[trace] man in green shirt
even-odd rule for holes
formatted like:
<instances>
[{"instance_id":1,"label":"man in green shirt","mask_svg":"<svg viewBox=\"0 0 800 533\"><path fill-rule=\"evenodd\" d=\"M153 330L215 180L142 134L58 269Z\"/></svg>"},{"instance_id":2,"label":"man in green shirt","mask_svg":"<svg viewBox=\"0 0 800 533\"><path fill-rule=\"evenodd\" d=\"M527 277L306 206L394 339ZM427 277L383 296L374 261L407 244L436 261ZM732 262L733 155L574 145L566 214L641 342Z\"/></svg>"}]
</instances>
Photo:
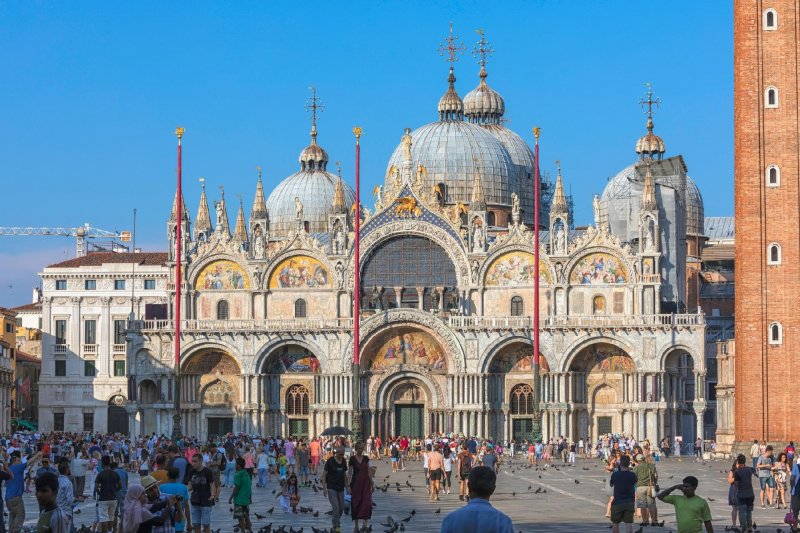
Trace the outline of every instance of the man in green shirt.
<instances>
[{"instance_id":1,"label":"man in green shirt","mask_svg":"<svg viewBox=\"0 0 800 533\"><path fill-rule=\"evenodd\" d=\"M251 482L251 476L245 469L245 459L239 456L236 460L234 483L234 487L228 503L234 503L234 518L238 520L239 526L239 530L243 533L252 532L252 526L249 515L249 506L251 502L252 489Z\"/></svg>"},{"instance_id":2,"label":"man in green shirt","mask_svg":"<svg viewBox=\"0 0 800 533\"><path fill-rule=\"evenodd\" d=\"M677 527L677 533L702 533L703 523L708 533L713 533L710 509L706 500L694 494L699 483L697 477L689 476L684 478L682 483L661 491L658 495L658 499L675 506ZM675 490L681 490L684 495L670 495Z\"/></svg>"}]
</instances>

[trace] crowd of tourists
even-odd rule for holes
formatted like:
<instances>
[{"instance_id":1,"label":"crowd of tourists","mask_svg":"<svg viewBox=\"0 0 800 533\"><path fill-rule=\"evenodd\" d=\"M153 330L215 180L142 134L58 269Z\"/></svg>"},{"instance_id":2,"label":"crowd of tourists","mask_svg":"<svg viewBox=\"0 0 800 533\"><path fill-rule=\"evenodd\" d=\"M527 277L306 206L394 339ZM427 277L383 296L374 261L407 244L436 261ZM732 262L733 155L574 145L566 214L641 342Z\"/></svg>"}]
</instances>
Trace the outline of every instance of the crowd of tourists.
<instances>
[{"instance_id":1,"label":"crowd of tourists","mask_svg":"<svg viewBox=\"0 0 800 533\"><path fill-rule=\"evenodd\" d=\"M308 490L320 493L330 501L331 532L341 532L343 515L351 518L355 532L372 531L373 492L389 490L388 476L376 477L379 463L389 464L392 473L410 469L410 475L422 478L429 502L456 497L466 505L444 517L441 532L495 531L505 533L514 531L511 519L488 503L497 486L497 476L506 463L541 469L574 465L579 458L605 464L608 496L606 511L613 532L665 524L658 517L658 500L675 506L678 532L713 532L708 502L696 494L699 482L694 476L685 477L679 485L661 488L657 463L675 450L667 437L655 446L626 435L604 435L595 440L555 438L542 441L503 442L451 434L437 434L422 438L403 436L385 439L373 436L353 444L344 437L301 438L261 437L232 433L208 443L189 438L173 441L166 437L153 435L132 439L119 435L57 433L27 433L0 440L0 481L5 481L5 500L9 533L25 532L25 493L35 491L39 509L37 524L30 531L54 533L89 532L155 533L178 532L212 533L211 509L220 503L221 488L229 487L227 501L240 533L253 533L251 507L255 495L262 504L258 490L272 487L275 508L289 515L308 512L302 501ZM752 512L756 499L754 481L758 478L760 507L787 510L785 521L794 529L800 503L800 477L793 443L777 454L767 443L755 441L748 457L737 456L728 475L731 524L725 531L753 531ZM75 518L86 499L94 500L94 516L84 516L78 528ZM0 533L6 532L6 520L0 520ZM695 443L696 452L702 453L703 442Z\"/></svg>"}]
</instances>

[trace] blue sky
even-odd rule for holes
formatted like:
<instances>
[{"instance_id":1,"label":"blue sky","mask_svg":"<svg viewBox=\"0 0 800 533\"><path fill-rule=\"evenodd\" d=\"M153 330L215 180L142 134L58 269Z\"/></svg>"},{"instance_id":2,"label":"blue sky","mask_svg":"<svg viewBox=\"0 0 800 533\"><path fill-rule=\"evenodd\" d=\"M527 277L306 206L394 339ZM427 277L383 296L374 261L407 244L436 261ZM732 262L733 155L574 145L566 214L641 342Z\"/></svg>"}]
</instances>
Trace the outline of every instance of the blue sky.
<instances>
[{"instance_id":1,"label":"blue sky","mask_svg":"<svg viewBox=\"0 0 800 533\"><path fill-rule=\"evenodd\" d=\"M675 1L650 6L634 1L534 1L521 2L431 1L383 2L0 2L0 184L0 226L76 226L87 222L104 229L130 229L133 208L138 208L138 243L146 250L165 250L165 224L175 187L175 126L184 125L184 179L186 200L194 217L200 189L198 177L205 176L212 200L222 184L232 205L240 192L248 210L254 194L257 164L263 167L267 191L298 168L297 155L308 143L309 119L304 107L310 85L316 86L326 107L319 121L319 141L333 161L341 160L345 179L353 182L353 125L363 126L362 173L365 193L382 181L386 164L405 127L415 128L437 118L436 103L446 88L447 64L436 51L452 20L463 43L471 49L481 27L496 51L488 66L490 85L504 96L510 127L532 143L531 126L542 126L541 151L543 171L553 170L556 158L561 161L564 177L575 198L576 223L591 222L591 194L601 192L608 178L635 160L634 142L645 130L645 118L638 103L649 80L663 103L655 117L656 131L666 142L668 155L681 154L704 195L706 216L733 214L733 102L732 3ZM73 238L0 236L0 307L27 303L41 267L75 255ZM477 84L478 65L468 52L456 63L457 89L462 96Z\"/></svg>"}]
</instances>

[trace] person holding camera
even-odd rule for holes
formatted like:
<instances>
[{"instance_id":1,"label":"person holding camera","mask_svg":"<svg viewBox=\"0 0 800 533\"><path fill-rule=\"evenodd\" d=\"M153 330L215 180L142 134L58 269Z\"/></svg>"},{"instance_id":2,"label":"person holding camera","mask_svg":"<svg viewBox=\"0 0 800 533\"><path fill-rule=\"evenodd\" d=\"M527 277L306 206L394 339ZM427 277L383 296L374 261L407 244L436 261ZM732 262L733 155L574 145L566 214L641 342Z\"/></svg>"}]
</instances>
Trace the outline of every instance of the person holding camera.
<instances>
[{"instance_id":1,"label":"person holding camera","mask_svg":"<svg viewBox=\"0 0 800 533\"><path fill-rule=\"evenodd\" d=\"M172 467L167 470L168 482L159 486L161 494L171 495L175 495L179 506L182 507L183 518L175 523L175 532L180 533L191 530L191 523L187 524L187 521L191 515L189 505L189 494L187 486L178 480L181 471L176 467Z\"/></svg>"},{"instance_id":2,"label":"person holding camera","mask_svg":"<svg viewBox=\"0 0 800 533\"><path fill-rule=\"evenodd\" d=\"M146 499L144 507L153 517L149 523L145 523L145 527L138 530L139 533L172 533L175 529L175 525L179 522L184 520L183 505L184 499L180 496L168 494L162 494L159 489L159 484L157 480L151 476L146 476L141 479L141 484L145 491ZM128 515L128 510L126 507L126 518Z\"/></svg>"}]
</instances>

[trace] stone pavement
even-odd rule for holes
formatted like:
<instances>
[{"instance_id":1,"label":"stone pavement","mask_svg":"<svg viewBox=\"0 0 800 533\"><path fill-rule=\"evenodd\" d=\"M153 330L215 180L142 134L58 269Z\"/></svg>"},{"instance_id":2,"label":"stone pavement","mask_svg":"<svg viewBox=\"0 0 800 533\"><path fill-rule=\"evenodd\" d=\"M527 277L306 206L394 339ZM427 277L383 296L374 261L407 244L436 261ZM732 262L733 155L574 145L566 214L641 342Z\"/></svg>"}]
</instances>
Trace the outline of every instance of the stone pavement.
<instances>
[{"instance_id":1,"label":"stone pavement","mask_svg":"<svg viewBox=\"0 0 800 533\"><path fill-rule=\"evenodd\" d=\"M497 490L491 502L513 519L515 531L530 533L565 533L569 532L608 533L610 522L603 517L608 497L604 489L605 475L600 464L591 460L579 460L576 467L549 468L542 471L527 468L521 459L509 463L506 459L499 476ZM458 500L457 491L449 495L442 495L440 502L430 503L426 495L421 462L411 462L404 471L392 475L388 460L378 461L377 485L382 487L384 478L389 485L386 492L376 490L373 532L384 532L388 514L397 520L409 517L412 510L417 511L406 524L406 532L436 533L445 515L465 504ZM730 510L727 504L726 472L730 467L730 461L697 462L689 456L656 463L660 476L661 488L676 484L686 475L695 475L700 481L698 495L709 499L716 531L723 531L725 526L730 524ZM281 511L273 491L277 492L278 484L274 479L267 488L253 488L253 503L251 513L255 530L271 523L275 527L284 524L312 533L311 526L321 529L330 528L329 504L323 496L309 488L301 488L301 506L313 508L319 515L315 518L312 513L288 515ZM231 490L223 487L221 502L214 509L212 516L212 531L222 533L233 532L234 521L227 500ZM761 531L773 533L778 528L787 529L781 522L786 511L762 510L757 507L753 516ZM665 533L675 531L674 508L659 502L659 520L666 520L664 528L646 527L644 533ZM91 524L94 514L94 501L87 500L76 517L77 524ZM35 524L37 509L34 494L26 494L27 525ZM342 519L342 532L352 532L352 521L345 515ZM131 481L138 480L138 476L131 474Z\"/></svg>"}]
</instances>

